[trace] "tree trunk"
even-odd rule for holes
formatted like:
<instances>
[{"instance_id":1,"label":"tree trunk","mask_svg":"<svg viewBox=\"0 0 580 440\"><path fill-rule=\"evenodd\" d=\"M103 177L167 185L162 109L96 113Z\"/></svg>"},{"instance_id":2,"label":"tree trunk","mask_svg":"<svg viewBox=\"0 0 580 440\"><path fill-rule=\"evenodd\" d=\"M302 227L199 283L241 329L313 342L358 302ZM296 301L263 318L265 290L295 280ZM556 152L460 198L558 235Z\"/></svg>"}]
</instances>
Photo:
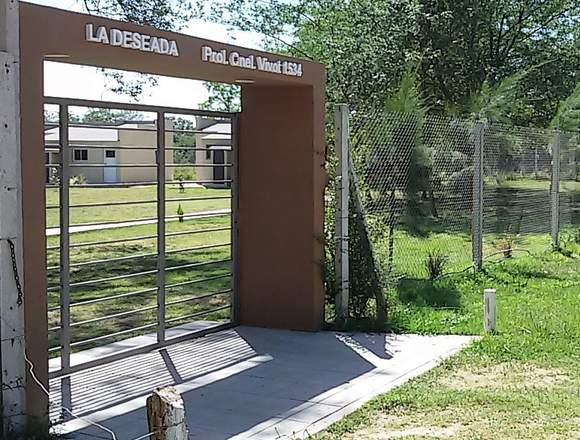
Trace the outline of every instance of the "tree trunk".
<instances>
[{"instance_id":1,"label":"tree trunk","mask_svg":"<svg viewBox=\"0 0 580 440\"><path fill-rule=\"evenodd\" d=\"M150 440L188 440L188 434L185 421L185 412L183 400L174 387L158 388L147 399L146 405L147 405L148 422L150 435Z\"/></svg>"}]
</instances>

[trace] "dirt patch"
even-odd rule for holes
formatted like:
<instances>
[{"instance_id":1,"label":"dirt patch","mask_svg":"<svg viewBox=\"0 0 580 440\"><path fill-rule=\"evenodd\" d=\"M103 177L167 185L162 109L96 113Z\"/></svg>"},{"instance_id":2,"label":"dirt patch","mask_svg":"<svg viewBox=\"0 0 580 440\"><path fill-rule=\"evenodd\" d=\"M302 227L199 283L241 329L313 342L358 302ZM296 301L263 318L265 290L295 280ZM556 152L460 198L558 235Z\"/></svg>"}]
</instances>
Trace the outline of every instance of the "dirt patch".
<instances>
[{"instance_id":1,"label":"dirt patch","mask_svg":"<svg viewBox=\"0 0 580 440\"><path fill-rule=\"evenodd\" d=\"M460 370L442 378L438 382L439 385L452 389L458 390L479 389L522 389L526 388L541 389L551 388L557 386L564 386L573 380L566 372L554 368L548 369L529 364L511 363L503 363L483 368L471 370Z\"/></svg>"},{"instance_id":2,"label":"dirt patch","mask_svg":"<svg viewBox=\"0 0 580 440\"><path fill-rule=\"evenodd\" d=\"M439 439L450 438L456 434L463 426L460 424L454 424L446 427L422 426L412 426L401 429L378 431L377 433L376 428L357 432L356 439L373 440L387 440L411 437L427 438L435 438Z\"/></svg>"}]
</instances>

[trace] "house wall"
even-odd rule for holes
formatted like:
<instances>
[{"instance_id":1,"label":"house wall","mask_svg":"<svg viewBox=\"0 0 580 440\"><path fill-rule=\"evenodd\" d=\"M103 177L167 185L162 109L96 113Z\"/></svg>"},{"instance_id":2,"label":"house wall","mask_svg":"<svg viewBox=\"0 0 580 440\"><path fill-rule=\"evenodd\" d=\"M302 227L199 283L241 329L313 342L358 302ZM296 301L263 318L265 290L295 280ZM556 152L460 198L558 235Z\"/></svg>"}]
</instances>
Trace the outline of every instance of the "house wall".
<instances>
[{"instance_id":1,"label":"house wall","mask_svg":"<svg viewBox=\"0 0 580 440\"><path fill-rule=\"evenodd\" d=\"M156 150L130 149L122 149L117 152L119 164L148 164L152 167L122 167L118 169L118 176L119 182L126 183L154 181L157 179L156 158ZM155 148L157 144L157 133L153 124L139 124L139 128L143 128L152 131L119 130L120 146ZM165 145L168 149L173 147L173 132L165 132ZM166 164L173 164L173 150L166 150L165 155L165 160ZM165 180L173 180L173 167L166 167ZM171 130L173 127L172 120L166 119L165 124L166 130Z\"/></svg>"},{"instance_id":2,"label":"house wall","mask_svg":"<svg viewBox=\"0 0 580 440\"><path fill-rule=\"evenodd\" d=\"M201 138L204 136L198 134L196 137L196 148L202 149L205 151L196 151L196 164L201 164L205 165L209 164L213 164L213 152L210 153L210 159L207 158L207 149L213 145L231 145L231 139L229 138L205 140ZM213 167L196 167L197 180L202 180L204 181L213 180ZM225 159L225 163L232 163L232 153L226 150ZM225 169L225 180L231 179L232 171L230 166Z\"/></svg>"},{"instance_id":3,"label":"house wall","mask_svg":"<svg viewBox=\"0 0 580 440\"><path fill-rule=\"evenodd\" d=\"M157 133L153 124L139 124L139 127L152 131L119 130L119 142L108 142L104 141L94 142L83 141L79 142L71 141L71 144L106 147L107 148L96 148L70 147L70 156L69 160L71 176L83 177L87 184L104 184L104 172L105 150L109 149L117 151L117 164L150 164L152 167L137 167L133 168L117 167L117 183L129 183L155 181L157 177L156 162L156 151L139 149L130 150L116 148L120 146L156 148L157 142ZM87 149L88 161L74 161L74 153L75 149ZM173 133L167 132L165 136L165 145L169 148L173 147ZM173 150L166 150L165 158L166 164L173 164ZM166 167L166 180L173 180L173 167ZM166 129L171 130L173 126L171 120L166 120ZM58 146L58 141L47 141L46 145ZM85 165L99 165L83 167Z\"/></svg>"},{"instance_id":4,"label":"house wall","mask_svg":"<svg viewBox=\"0 0 580 440\"><path fill-rule=\"evenodd\" d=\"M70 171L70 176L75 176L84 177L86 183L93 184L98 184L103 183L103 170L101 166L87 167L83 167L84 164L95 165L102 165L103 161L104 149L98 148L88 148L88 161L74 161L74 150L77 148L71 147L70 148L69 164L71 164ZM94 145L110 147L111 150L119 144L116 142L89 142L83 141L82 144L89 146ZM76 142L72 141L70 142L74 144ZM78 149L83 149L80 146Z\"/></svg>"}]
</instances>

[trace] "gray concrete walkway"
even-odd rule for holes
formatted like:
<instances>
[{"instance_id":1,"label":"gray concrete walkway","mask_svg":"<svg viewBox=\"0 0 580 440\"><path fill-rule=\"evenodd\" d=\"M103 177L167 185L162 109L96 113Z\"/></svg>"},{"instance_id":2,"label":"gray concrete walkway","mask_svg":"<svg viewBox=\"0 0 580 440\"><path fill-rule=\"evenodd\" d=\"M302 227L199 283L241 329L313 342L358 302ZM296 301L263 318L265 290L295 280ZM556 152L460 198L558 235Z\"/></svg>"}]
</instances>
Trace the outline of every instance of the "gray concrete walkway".
<instances>
[{"instance_id":1,"label":"gray concrete walkway","mask_svg":"<svg viewBox=\"0 0 580 440\"><path fill-rule=\"evenodd\" d=\"M207 440L301 438L318 431L356 409L370 399L433 367L442 359L455 353L471 341L471 337L333 333L329 332L311 333L239 327L174 345L162 350L140 355L75 374L71 377L73 410L77 415L87 417L102 424L115 432L118 440L133 440L147 433L146 413L144 406L146 396L154 387L175 385L185 401L190 438ZM56 430L73 433L72 439L111 439L111 435L80 420L72 420L59 426ZM60 401L59 378L51 381L51 393L56 404Z\"/></svg>"}]
</instances>

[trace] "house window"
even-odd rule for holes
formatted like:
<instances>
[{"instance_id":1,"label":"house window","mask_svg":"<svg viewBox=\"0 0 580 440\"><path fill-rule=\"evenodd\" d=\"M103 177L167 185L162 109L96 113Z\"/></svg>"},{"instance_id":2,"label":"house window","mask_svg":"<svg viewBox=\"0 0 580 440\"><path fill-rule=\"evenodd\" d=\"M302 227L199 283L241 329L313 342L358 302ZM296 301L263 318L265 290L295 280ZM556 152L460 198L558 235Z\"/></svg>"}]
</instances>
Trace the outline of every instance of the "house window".
<instances>
[{"instance_id":1,"label":"house window","mask_svg":"<svg viewBox=\"0 0 580 440\"><path fill-rule=\"evenodd\" d=\"M74 160L77 161L87 161L88 159L88 150L86 149L75 149L74 152Z\"/></svg>"},{"instance_id":2,"label":"house window","mask_svg":"<svg viewBox=\"0 0 580 440\"><path fill-rule=\"evenodd\" d=\"M206 160L210 160L211 158L211 151L208 145L206 152Z\"/></svg>"},{"instance_id":3,"label":"house window","mask_svg":"<svg viewBox=\"0 0 580 440\"><path fill-rule=\"evenodd\" d=\"M116 151L114 150L106 150L105 155L106 158L115 158L116 156Z\"/></svg>"}]
</instances>

